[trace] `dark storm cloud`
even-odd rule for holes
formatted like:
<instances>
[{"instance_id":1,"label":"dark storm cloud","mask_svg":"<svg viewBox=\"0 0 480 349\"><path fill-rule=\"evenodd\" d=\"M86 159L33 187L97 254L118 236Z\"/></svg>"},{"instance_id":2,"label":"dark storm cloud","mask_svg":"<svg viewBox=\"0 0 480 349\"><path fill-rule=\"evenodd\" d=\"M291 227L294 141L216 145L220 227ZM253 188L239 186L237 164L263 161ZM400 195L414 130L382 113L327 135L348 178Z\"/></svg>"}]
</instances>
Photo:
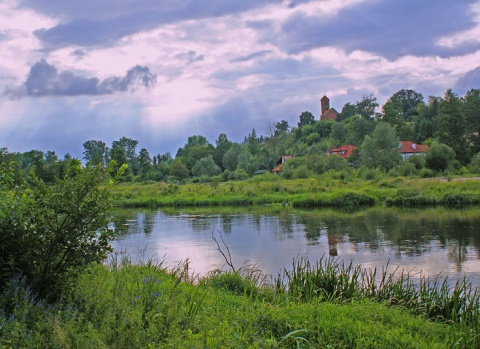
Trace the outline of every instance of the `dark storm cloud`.
<instances>
[{"instance_id":1,"label":"dark storm cloud","mask_svg":"<svg viewBox=\"0 0 480 349\"><path fill-rule=\"evenodd\" d=\"M464 95L468 90L473 89L480 89L480 66L468 72L462 77L458 80L454 87L455 92Z\"/></svg>"},{"instance_id":2,"label":"dark storm cloud","mask_svg":"<svg viewBox=\"0 0 480 349\"><path fill-rule=\"evenodd\" d=\"M68 96L91 95L101 95L112 94L116 92L123 92L138 84L145 87L150 87L156 83L156 75L151 73L148 67L138 65L130 69L124 77L111 77L101 80L95 77L89 77L67 70L59 73L56 67L48 63L43 59L33 65L25 82L20 88L5 91L5 94L13 98L20 98L24 96L38 97L45 96Z\"/></svg>"},{"instance_id":3,"label":"dark storm cloud","mask_svg":"<svg viewBox=\"0 0 480 349\"><path fill-rule=\"evenodd\" d=\"M243 62L253 60L255 59L264 57L271 53L273 51L267 50L263 50L261 51L255 52L251 54L233 59L229 62L235 63L236 62Z\"/></svg>"},{"instance_id":4,"label":"dark storm cloud","mask_svg":"<svg viewBox=\"0 0 480 349\"><path fill-rule=\"evenodd\" d=\"M441 0L429 1L407 0L389 0L387 1L372 1L351 6L343 9L335 16L316 17L303 15L294 15L284 22L278 36L273 39L276 44L290 53L297 53L319 47L330 46L338 47L350 52L357 49L376 53L390 59L405 55L438 55L445 56L462 54L480 48L479 44L458 47L454 49L439 46L434 43L442 37L471 28L474 24L472 15L468 13L469 6L477 0ZM264 34L271 37L271 32L267 29Z\"/></svg>"},{"instance_id":5,"label":"dark storm cloud","mask_svg":"<svg viewBox=\"0 0 480 349\"><path fill-rule=\"evenodd\" d=\"M190 51L177 54L175 57L176 58L189 64L196 63L194 62L202 61L205 59L204 55L200 55L195 52L196 51L191 50Z\"/></svg>"},{"instance_id":6,"label":"dark storm cloud","mask_svg":"<svg viewBox=\"0 0 480 349\"><path fill-rule=\"evenodd\" d=\"M42 41L46 49L54 49L70 45L93 46L112 44L124 36L155 28L162 25L179 21L215 17L239 13L263 6L268 3L276 3L278 0L232 0L228 1L222 0L200 0L168 1L136 0L125 3L109 0L99 2L91 0L73 2L60 0L53 1L41 0L22 0L19 6L32 8L51 16L55 16L62 19L61 23L51 28L43 28L35 31L35 35Z\"/></svg>"}]
</instances>

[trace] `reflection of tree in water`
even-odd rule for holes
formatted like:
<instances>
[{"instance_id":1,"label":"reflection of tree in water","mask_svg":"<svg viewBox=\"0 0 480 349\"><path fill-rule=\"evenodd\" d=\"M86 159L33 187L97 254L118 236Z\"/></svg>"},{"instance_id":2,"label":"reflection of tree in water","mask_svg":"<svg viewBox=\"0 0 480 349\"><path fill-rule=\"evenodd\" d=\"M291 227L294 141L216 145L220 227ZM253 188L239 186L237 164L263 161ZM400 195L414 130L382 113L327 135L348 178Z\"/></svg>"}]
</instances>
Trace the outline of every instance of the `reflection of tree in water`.
<instances>
[{"instance_id":1,"label":"reflection of tree in water","mask_svg":"<svg viewBox=\"0 0 480 349\"><path fill-rule=\"evenodd\" d=\"M452 240L448 247L448 256L450 261L454 263L458 272L461 272L462 268L462 262L466 261L467 259L467 247L464 243L463 241L458 241Z\"/></svg>"},{"instance_id":2,"label":"reflection of tree in water","mask_svg":"<svg viewBox=\"0 0 480 349\"><path fill-rule=\"evenodd\" d=\"M152 232L154 227L155 219L154 219L157 213L154 211L146 211L142 217L143 229L144 234L147 236L151 235Z\"/></svg>"},{"instance_id":3,"label":"reflection of tree in water","mask_svg":"<svg viewBox=\"0 0 480 349\"><path fill-rule=\"evenodd\" d=\"M138 219L138 213L128 210L119 210L114 213L112 218L112 222L118 236L126 235L131 233L132 229L132 224L138 229L137 223Z\"/></svg>"},{"instance_id":4,"label":"reflection of tree in water","mask_svg":"<svg viewBox=\"0 0 480 349\"><path fill-rule=\"evenodd\" d=\"M214 231L214 228L218 226L216 223L217 223L218 217L214 216L204 215L191 215L193 216L188 216L188 221L190 225L193 232L201 233L206 231L209 232Z\"/></svg>"},{"instance_id":5,"label":"reflection of tree in water","mask_svg":"<svg viewBox=\"0 0 480 349\"><path fill-rule=\"evenodd\" d=\"M321 236L322 230L326 229L326 225L322 219L317 215L307 214L305 215L301 215L297 217L297 223L303 225L303 229L305 233L305 236L309 242L309 244L317 244Z\"/></svg>"}]
</instances>

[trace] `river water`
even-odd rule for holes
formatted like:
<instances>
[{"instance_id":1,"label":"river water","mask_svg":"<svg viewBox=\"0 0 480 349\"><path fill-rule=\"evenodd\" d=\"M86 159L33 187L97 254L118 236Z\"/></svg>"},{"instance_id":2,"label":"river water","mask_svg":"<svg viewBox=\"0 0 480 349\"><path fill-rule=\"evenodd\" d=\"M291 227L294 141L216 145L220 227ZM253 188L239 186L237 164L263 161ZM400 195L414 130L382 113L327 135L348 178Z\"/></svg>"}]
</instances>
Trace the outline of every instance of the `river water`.
<instances>
[{"instance_id":1,"label":"river water","mask_svg":"<svg viewBox=\"0 0 480 349\"><path fill-rule=\"evenodd\" d=\"M230 251L231 261L236 268L249 264L262 269L264 273L276 276L281 268L290 268L295 257L306 256L313 262L323 257L330 256L369 268L381 269L387 265L391 271L398 267L404 270L431 276L439 274L456 279L465 276L475 285L480 285L480 207L461 209L434 208L422 209L373 208L350 212L330 209L312 210L297 210L279 207L249 208L172 209L150 210L119 210L114 221L119 233L112 245L117 252L127 253L135 260L154 259L164 261L164 265L171 266L188 259L191 271L201 275L218 268L228 268L212 237L216 238L225 254Z\"/></svg>"}]
</instances>

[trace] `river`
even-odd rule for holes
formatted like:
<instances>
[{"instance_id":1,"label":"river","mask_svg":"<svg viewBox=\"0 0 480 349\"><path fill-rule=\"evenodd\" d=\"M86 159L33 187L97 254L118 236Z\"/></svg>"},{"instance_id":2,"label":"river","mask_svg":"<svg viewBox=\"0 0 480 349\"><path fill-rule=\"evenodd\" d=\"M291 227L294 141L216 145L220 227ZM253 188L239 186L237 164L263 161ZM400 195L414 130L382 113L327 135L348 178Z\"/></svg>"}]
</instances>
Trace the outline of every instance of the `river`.
<instances>
[{"instance_id":1,"label":"river","mask_svg":"<svg viewBox=\"0 0 480 349\"><path fill-rule=\"evenodd\" d=\"M442 207L424 209L372 208L353 212L329 209L315 210L297 210L280 207L243 208L207 208L199 209L123 210L116 212L115 225L119 233L113 244L115 251L128 254L135 260L157 259L169 267L188 259L191 272L202 275L216 268L228 268L212 236L216 238L225 254L230 251L231 261L236 268L246 265L254 265L266 274L276 275L281 268L290 268L295 257L306 256L313 262L325 256L329 256L371 268L381 269L386 266L392 271L397 267L417 275L423 274L432 276L440 274L455 279L465 276L475 285L480 285L480 207L461 209L450 209Z\"/></svg>"}]
</instances>

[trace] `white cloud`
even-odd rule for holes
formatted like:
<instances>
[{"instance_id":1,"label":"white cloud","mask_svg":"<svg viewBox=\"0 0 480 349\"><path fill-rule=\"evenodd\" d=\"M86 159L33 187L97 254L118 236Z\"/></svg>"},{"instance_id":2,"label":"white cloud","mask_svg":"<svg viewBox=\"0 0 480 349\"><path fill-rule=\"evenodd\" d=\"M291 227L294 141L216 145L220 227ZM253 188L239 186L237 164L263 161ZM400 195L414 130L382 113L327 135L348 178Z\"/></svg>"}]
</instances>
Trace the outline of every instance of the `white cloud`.
<instances>
[{"instance_id":1,"label":"white cloud","mask_svg":"<svg viewBox=\"0 0 480 349\"><path fill-rule=\"evenodd\" d=\"M480 43L480 1L470 6L469 12L471 13L473 19L476 24L473 28L440 38L437 42L437 45L446 47L450 48L454 48L461 45L475 43Z\"/></svg>"}]
</instances>

